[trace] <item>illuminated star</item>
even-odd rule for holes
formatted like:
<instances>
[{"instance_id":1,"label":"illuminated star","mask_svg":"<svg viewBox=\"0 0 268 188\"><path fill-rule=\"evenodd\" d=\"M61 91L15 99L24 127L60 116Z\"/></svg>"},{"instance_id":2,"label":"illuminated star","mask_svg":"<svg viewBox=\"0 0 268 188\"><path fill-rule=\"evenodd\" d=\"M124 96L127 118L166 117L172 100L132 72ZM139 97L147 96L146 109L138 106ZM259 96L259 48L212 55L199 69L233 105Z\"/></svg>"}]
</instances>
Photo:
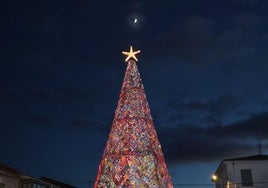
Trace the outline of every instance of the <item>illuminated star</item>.
<instances>
[{"instance_id":1,"label":"illuminated star","mask_svg":"<svg viewBox=\"0 0 268 188\"><path fill-rule=\"evenodd\" d=\"M134 51L133 50L132 46L130 46L130 51L128 52L122 51L122 55L123 54L127 56L125 60L126 63L130 58L132 58L136 61L138 61L138 60L135 55L141 52L140 50Z\"/></svg>"}]
</instances>

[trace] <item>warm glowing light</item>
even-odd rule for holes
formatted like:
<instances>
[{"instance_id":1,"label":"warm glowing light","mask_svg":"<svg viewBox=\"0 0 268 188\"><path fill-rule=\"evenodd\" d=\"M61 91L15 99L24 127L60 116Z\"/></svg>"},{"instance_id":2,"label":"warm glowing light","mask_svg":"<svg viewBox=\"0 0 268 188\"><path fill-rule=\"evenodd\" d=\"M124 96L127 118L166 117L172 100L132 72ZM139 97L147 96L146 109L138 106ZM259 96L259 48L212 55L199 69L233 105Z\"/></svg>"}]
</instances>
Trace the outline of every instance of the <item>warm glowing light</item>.
<instances>
[{"instance_id":1,"label":"warm glowing light","mask_svg":"<svg viewBox=\"0 0 268 188\"><path fill-rule=\"evenodd\" d=\"M212 181L217 181L218 178L215 174L211 176Z\"/></svg>"},{"instance_id":2,"label":"warm glowing light","mask_svg":"<svg viewBox=\"0 0 268 188\"><path fill-rule=\"evenodd\" d=\"M127 56L125 60L126 63L130 58L132 58L136 61L138 61L137 57L136 59L136 54L140 53L141 51L140 50L134 51L133 50L132 46L130 46L130 51L128 52L123 51L122 54L123 54Z\"/></svg>"}]
</instances>

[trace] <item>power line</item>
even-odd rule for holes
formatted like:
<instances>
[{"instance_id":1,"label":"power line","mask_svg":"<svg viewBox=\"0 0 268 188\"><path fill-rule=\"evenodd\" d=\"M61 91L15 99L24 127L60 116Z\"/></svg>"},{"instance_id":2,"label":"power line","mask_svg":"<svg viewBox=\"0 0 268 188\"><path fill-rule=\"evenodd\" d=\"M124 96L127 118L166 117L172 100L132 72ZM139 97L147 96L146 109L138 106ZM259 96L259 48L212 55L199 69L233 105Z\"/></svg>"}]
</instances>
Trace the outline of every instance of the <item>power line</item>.
<instances>
[{"instance_id":1,"label":"power line","mask_svg":"<svg viewBox=\"0 0 268 188\"><path fill-rule=\"evenodd\" d=\"M199 186L197 187L204 186L214 186L214 184L201 184L203 183L197 184L190 183L188 184L173 184L174 187L190 187Z\"/></svg>"},{"instance_id":2,"label":"power line","mask_svg":"<svg viewBox=\"0 0 268 188\"><path fill-rule=\"evenodd\" d=\"M183 184L173 184L174 187L187 187L202 186L213 186L216 184L202 183L187 183ZM262 184L268 184L268 181L265 181L261 182L253 182L253 185ZM237 185L241 185L242 183L240 182L234 183ZM227 185L226 183L222 183L222 185Z\"/></svg>"}]
</instances>

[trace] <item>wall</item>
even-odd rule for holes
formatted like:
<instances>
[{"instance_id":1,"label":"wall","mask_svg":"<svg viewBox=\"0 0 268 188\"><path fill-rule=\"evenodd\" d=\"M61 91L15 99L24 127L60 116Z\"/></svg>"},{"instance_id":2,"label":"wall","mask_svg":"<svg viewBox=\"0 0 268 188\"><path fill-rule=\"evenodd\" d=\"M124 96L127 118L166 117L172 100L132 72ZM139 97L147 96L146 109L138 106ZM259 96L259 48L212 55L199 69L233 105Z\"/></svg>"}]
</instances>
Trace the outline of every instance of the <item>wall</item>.
<instances>
[{"instance_id":1,"label":"wall","mask_svg":"<svg viewBox=\"0 0 268 188\"><path fill-rule=\"evenodd\" d=\"M264 161L228 161L224 162L227 164L227 169L228 179L232 181L233 182L237 183L237 188L267 188L268 186L268 161L266 160L262 160ZM242 183L241 177L241 173L240 170L243 169L251 169L252 177L253 181L253 185L252 187L250 186L244 187L240 184Z\"/></svg>"},{"instance_id":2,"label":"wall","mask_svg":"<svg viewBox=\"0 0 268 188\"><path fill-rule=\"evenodd\" d=\"M5 184L5 188L18 188L19 180L19 178L17 176L7 172L0 170L0 183Z\"/></svg>"}]
</instances>

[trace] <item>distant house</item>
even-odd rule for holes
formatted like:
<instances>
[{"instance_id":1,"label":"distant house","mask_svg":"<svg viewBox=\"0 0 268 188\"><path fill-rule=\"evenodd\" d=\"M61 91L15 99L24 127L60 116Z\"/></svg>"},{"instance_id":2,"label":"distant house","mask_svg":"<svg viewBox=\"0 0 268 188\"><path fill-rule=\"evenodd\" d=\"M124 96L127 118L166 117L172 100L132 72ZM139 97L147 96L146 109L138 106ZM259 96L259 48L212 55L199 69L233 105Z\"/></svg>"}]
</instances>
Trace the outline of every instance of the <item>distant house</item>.
<instances>
[{"instance_id":1,"label":"distant house","mask_svg":"<svg viewBox=\"0 0 268 188\"><path fill-rule=\"evenodd\" d=\"M73 186L59 181L49 178L45 177L42 177L39 179L43 181L54 185L53 188L77 188Z\"/></svg>"},{"instance_id":2,"label":"distant house","mask_svg":"<svg viewBox=\"0 0 268 188\"><path fill-rule=\"evenodd\" d=\"M3 164L0 164L0 188L77 188L73 186L59 181L48 178L43 177L39 179L24 174L24 173L17 171L17 170Z\"/></svg>"},{"instance_id":3,"label":"distant house","mask_svg":"<svg viewBox=\"0 0 268 188\"><path fill-rule=\"evenodd\" d=\"M253 155L255 156L250 156L238 158L226 159L221 162L215 173L212 177L212 180L215 184L215 188L268 188L268 155Z\"/></svg>"},{"instance_id":4,"label":"distant house","mask_svg":"<svg viewBox=\"0 0 268 188\"><path fill-rule=\"evenodd\" d=\"M20 181L22 177L22 173L10 167L3 164L0 164L0 188L18 188Z\"/></svg>"}]
</instances>

